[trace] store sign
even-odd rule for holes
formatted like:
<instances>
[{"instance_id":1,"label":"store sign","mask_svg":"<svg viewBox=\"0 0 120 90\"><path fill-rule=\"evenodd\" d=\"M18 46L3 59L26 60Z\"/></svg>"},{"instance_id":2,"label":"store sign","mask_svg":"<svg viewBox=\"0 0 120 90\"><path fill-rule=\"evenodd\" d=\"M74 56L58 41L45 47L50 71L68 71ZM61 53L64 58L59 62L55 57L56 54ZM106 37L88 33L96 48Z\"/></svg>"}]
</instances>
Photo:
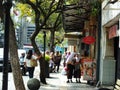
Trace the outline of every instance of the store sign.
<instances>
[{"instance_id":1,"label":"store sign","mask_svg":"<svg viewBox=\"0 0 120 90\"><path fill-rule=\"evenodd\" d=\"M117 36L117 25L113 25L115 26L110 27L109 32L109 39L111 39Z\"/></svg>"},{"instance_id":2,"label":"store sign","mask_svg":"<svg viewBox=\"0 0 120 90\"><path fill-rule=\"evenodd\" d=\"M76 40L72 39L68 39L68 45L77 45L77 40L75 39Z\"/></svg>"},{"instance_id":3,"label":"store sign","mask_svg":"<svg viewBox=\"0 0 120 90\"><path fill-rule=\"evenodd\" d=\"M86 44L91 44L95 42L95 38L92 36L87 36L83 38L83 42Z\"/></svg>"}]
</instances>

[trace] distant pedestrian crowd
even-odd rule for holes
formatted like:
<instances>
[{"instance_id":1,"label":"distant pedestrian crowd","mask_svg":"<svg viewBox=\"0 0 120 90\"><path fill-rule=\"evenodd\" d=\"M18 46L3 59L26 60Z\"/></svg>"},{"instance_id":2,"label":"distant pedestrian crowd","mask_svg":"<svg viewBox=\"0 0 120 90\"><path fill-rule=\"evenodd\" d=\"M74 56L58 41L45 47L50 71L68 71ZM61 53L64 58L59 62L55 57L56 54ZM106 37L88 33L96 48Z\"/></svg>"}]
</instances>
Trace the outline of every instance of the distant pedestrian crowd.
<instances>
[{"instance_id":1,"label":"distant pedestrian crowd","mask_svg":"<svg viewBox=\"0 0 120 90\"><path fill-rule=\"evenodd\" d=\"M48 51L46 51L45 54L45 66L46 76L47 78L51 76L48 75L51 73L55 73L60 72L60 67L62 59L63 61L63 68L66 72L67 79L67 83L72 82L72 77L74 76L75 79L76 77L76 82L78 83L82 82L80 80L81 76L81 72L80 68L81 60L80 55L79 53L71 52L66 52L63 54L58 51L55 52L55 53ZM26 72L28 72L29 76L29 78L33 78L34 74L35 67L38 65L34 66L32 66L31 63L32 60L32 63L35 64L35 61L39 60L41 57L42 56L37 56L33 54L32 50L29 50L26 55L24 54L21 55L20 60L22 59L24 62L24 64L22 64L22 74L25 75L26 75ZM34 59L34 63L33 63L33 59Z\"/></svg>"},{"instance_id":2,"label":"distant pedestrian crowd","mask_svg":"<svg viewBox=\"0 0 120 90\"><path fill-rule=\"evenodd\" d=\"M39 60L41 56L38 56L34 55L32 50L29 50L26 54L24 53L21 54L20 59L20 63L23 76L24 74L25 76L27 71L29 75L29 78L33 78L35 67L38 65L33 66L32 64L31 66L31 61L34 65L35 61L36 63L38 59ZM49 73L55 72L59 72L60 63L62 58L62 54L58 51L55 52L55 53L48 51L46 51L45 54L45 66L46 70L45 68L46 72L46 77L49 77ZM43 53L42 56L44 56ZM34 59L34 64L33 62Z\"/></svg>"}]
</instances>

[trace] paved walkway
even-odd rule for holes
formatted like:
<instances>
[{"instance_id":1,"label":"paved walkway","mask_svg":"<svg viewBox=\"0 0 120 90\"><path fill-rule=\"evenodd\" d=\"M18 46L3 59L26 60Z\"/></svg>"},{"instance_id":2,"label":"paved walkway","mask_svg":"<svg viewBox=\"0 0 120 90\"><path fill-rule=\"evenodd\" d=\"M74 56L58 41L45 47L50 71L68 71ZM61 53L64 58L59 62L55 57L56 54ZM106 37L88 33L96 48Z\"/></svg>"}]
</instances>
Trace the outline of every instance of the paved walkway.
<instances>
[{"instance_id":1,"label":"paved walkway","mask_svg":"<svg viewBox=\"0 0 120 90\"><path fill-rule=\"evenodd\" d=\"M50 78L48 78L46 79L47 83L47 85L41 84L41 85L39 90L98 90L95 86L91 86L87 84L85 83L87 82L81 79L82 83L76 83L74 77L73 79L73 83L66 83L67 78L66 77L66 76L61 74L61 72L58 73L50 73ZM12 73L9 73L8 82L8 90L15 90L15 86L14 85ZM34 78L40 79L39 78L39 71L40 73L39 68L38 66L35 70L35 73ZM26 90L30 90L27 88L27 82L29 79L29 77L27 76L23 76L24 83L26 88ZM0 90L2 90L2 74L0 71Z\"/></svg>"},{"instance_id":2,"label":"paved walkway","mask_svg":"<svg viewBox=\"0 0 120 90\"><path fill-rule=\"evenodd\" d=\"M66 83L66 79L67 81L66 77L67 76L65 76L60 73L52 73L50 74L51 78L47 78L47 81L48 85L42 85L40 88L40 90L98 90L93 86L87 85L85 81L81 83L76 83L74 78L73 80L73 83Z\"/></svg>"}]
</instances>

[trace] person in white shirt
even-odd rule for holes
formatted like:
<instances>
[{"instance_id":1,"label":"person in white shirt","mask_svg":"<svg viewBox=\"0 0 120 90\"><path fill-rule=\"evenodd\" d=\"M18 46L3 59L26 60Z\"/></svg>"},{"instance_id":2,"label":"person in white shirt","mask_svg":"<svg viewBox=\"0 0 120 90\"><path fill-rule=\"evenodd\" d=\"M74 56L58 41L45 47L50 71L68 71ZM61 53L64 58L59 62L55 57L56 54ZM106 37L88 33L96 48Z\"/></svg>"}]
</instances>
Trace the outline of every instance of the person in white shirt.
<instances>
[{"instance_id":1,"label":"person in white shirt","mask_svg":"<svg viewBox=\"0 0 120 90\"><path fill-rule=\"evenodd\" d=\"M24 59L24 64L29 74L29 78L33 78L35 67L31 66L30 60L31 61L32 59L36 60L39 60L41 58L39 57L38 57L34 55L33 56L33 51L31 50L30 49Z\"/></svg>"},{"instance_id":2,"label":"person in white shirt","mask_svg":"<svg viewBox=\"0 0 120 90\"><path fill-rule=\"evenodd\" d=\"M80 80L81 76L80 63L80 54L79 53L75 55L75 65L74 74L74 78L76 78L76 82L78 83L82 83L81 82Z\"/></svg>"},{"instance_id":3,"label":"person in white shirt","mask_svg":"<svg viewBox=\"0 0 120 90\"><path fill-rule=\"evenodd\" d=\"M75 53L73 52L72 52L69 57L68 57L66 61L67 67L67 80L68 78L67 83L71 82L72 84L72 78L74 67L74 57Z\"/></svg>"}]
</instances>

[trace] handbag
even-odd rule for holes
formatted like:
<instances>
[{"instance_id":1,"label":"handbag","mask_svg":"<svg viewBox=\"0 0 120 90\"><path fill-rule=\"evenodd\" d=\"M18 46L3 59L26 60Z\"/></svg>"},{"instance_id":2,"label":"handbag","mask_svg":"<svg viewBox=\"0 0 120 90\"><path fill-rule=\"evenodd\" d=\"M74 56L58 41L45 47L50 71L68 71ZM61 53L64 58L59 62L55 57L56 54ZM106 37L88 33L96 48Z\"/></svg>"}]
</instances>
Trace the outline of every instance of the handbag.
<instances>
[{"instance_id":1,"label":"handbag","mask_svg":"<svg viewBox=\"0 0 120 90\"><path fill-rule=\"evenodd\" d=\"M31 67L35 67L39 64L37 64L37 60L33 59L31 59L30 62Z\"/></svg>"}]
</instances>

